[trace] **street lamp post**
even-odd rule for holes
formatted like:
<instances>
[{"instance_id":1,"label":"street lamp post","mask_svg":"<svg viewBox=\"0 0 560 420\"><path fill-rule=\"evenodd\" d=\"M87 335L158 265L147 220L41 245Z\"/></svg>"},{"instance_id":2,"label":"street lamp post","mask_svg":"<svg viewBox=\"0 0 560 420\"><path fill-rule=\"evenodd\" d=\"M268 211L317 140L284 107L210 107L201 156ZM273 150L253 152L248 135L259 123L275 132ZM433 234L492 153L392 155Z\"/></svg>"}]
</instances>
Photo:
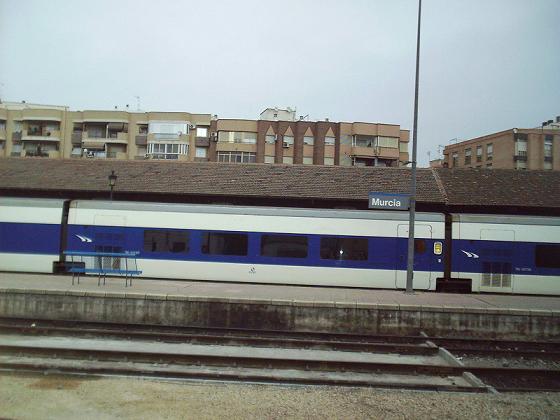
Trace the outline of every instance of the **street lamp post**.
<instances>
[{"instance_id":1,"label":"street lamp post","mask_svg":"<svg viewBox=\"0 0 560 420\"><path fill-rule=\"evenodd\" d=\"M415 215L416 193L416 177L417 155L417 131L418 109L419 66L420 48L420 36L421 10L422 0L419 0L418 16L417 35L416 69L415 80L414 120L413 127L413 135L412 164L410 201L409 224L408 251L407 272L406 289L405 293L412 294L413 292L414 258L414 231Z\"/></svg>"},{"instance_id":2,"label":"street lamp post","mask_svg":"<svg viewBox=\"0 0 560 420\"><path fill-rule=\"evenodd\" d=\"M113 190L115 186L117 178L117 176L114 172L114 170L112 170L110 175L108 177L109 184L110 190L110 201L113 201Z\"/></svg>"}]
</instances>

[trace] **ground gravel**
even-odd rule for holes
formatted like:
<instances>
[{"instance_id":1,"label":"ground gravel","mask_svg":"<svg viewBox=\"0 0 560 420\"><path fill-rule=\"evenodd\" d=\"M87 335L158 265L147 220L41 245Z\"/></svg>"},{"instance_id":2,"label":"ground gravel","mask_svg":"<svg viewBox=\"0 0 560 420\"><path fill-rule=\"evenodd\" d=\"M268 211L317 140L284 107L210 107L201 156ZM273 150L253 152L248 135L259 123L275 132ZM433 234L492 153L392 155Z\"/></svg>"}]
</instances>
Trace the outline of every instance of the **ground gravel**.
<instances>
[{"instance_id":1,"label":"ground gravel","mask_svg":"<svg viewBox=\"0 0 560 420\"><path fill-rule=\"evenodd\" d=\"M0 418L29 419L96 419L123 418L146 419L275 419L292 418L321 419L325 418L350 419L382 418L393 419L555 419L560 418L560 393L520 394L479 394L423 392L366 388L356 388L305 386L291 386L206 382L176 382L130 378L106 378L96 379L51 375L24 375L0 374Z\"/></svg>"}]
</instances>

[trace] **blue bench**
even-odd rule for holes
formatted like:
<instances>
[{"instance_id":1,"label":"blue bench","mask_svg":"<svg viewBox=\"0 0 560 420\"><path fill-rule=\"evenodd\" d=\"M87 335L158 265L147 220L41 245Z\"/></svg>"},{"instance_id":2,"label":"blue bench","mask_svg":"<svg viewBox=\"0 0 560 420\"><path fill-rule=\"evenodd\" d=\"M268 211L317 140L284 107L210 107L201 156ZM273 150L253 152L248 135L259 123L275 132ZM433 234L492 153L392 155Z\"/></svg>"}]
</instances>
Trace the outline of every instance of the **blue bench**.
<instances>
[{"instance_id":1,"label":"blue bench","mask_svg":"<svg viewBox=\"0 0 560 420\"><path fill-rule=\"evenodd\" d=\"M105 252L64 251L64 255L70 258L68 266L67 272L72 273L72 284L74 284L76 278L79 285L80 275L94 274L98 276L98 287L101 283L101 278L103 278L103 284L105 285L107 275L125 276L125 287L132 286L132 277L140 275L142 271L138 270L136 259L139 251L126 251L121 253Z\"/></svg>"}]
</instances>

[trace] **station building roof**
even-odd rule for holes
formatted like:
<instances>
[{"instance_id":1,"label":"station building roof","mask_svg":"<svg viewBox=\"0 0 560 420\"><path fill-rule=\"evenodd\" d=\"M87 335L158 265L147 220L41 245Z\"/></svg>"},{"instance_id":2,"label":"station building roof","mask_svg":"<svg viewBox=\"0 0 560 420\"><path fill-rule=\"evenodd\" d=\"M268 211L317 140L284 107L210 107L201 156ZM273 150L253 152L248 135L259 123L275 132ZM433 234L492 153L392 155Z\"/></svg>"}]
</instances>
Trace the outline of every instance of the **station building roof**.
<instances>
[{"instance_id":1,"label":"station building roof","mask_svg":"<svg viewBox=\"0 0 560 420\"><path fill-rule=\"evenodd\" d=\"M0 158L0 194L18 196L108 199L109 195L108 176L113 169L118 177L114 191L114 198L120 200L232 204L252 205L367 209L369 191L406 193L410 190L411 170L407 168L350 167L305 165L238 164L158 161L80 160L50 160L42 158ZM560 215L560 172L474 169L419 168L417 172L417 210L424 211Z\"/></svg>"}]
</instances>

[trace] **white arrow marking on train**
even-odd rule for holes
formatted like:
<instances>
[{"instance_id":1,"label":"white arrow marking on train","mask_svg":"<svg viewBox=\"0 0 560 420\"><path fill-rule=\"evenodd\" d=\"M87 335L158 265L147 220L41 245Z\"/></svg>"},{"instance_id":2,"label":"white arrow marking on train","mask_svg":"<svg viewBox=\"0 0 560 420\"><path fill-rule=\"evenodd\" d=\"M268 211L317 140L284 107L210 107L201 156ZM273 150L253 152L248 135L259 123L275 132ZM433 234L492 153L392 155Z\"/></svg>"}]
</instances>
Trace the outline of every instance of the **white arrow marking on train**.
<instances>
[{"instance_id":1,"label":"white arrow marking on train","mask_svg":"<svg viewBox=\"0 0 560 420\"><path fill-rule=\"evenodd\" d=\"M480 257L476 254L471 252L466 252L468 251L460 250L464 253L470 258L473 258L476 259Z\"/></svg>"},{"instance_id":2,"label":"white arrow marking on train","mask_svg":"<svg viewBox=\"0 0 560 420\"><path fill-rule=\"evenodd\" d=\"M78 235L76 234L75 236L77 237L83 242L91 243L92 241L93 240L89 238L84 236Z\"/></svg>"}]
</instances>

